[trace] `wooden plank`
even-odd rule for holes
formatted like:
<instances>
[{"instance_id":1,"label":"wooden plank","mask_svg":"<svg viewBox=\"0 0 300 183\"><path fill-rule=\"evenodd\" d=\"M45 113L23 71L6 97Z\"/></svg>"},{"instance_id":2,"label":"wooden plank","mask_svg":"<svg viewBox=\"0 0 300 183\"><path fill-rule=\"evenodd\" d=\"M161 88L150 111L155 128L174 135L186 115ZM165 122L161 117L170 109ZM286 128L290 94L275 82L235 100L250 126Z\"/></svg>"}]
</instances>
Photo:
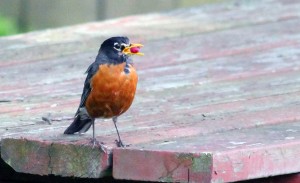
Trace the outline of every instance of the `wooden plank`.
<instances>
[{"instance_id":1,"label":"wooden plank","mask_svg":"<svg viewBox=\"0 0 300 183\"><path fill-rule=\"evenodd\" d=\"M15 171L19 172L42 175L59 175L64 176L86 178L84 177L95 178L103 177L109 175L110 175L110 157L108 157L108 153L98 148L94 148L88 145L88 143L65 144L63 140L60 144L58 141L54 142L46 142L42 140L12 139L7 138L2 140L2 143L1 156L4 161L14 168Z\"/></svg>"},{"instance_id":2,"label":"wooden plank","mask_svg":"<svg viewBox=\"0 0 300 183\"><path fill-rule=\"evenodd\" d=\"M134 39L139 40L156 40L175 37L181 37L198 34L219 31L226 29L231 29L239 27L246 27L299 18L300 13L298 8L299 3L295 0L288 3L282 0L272 0L267 2L272 4L273 9L265 9L265 3L252 2L252 3L233 1L204 6L200 8L193 8L185 10L179 10L168 13L152 14L141 16L130 16L126 18L122 18L110 20L99 23L98 22L75 26L51 30L52 31L35 32L0 39L1 53L2 57L0 62L10 61L9 64L31 60L31 61L62 56L85 51L90 50L96 51L101 41L110 36L115 35L121 35L125 34Z\"/></svg>"},{"instance_id":3,"label":"wooden plank","mask_svg":"<svg viewBox=\"0 0 300 183\"><path fill-rule=\"evenodd\" d=\"M114 162L113 173L117 179L164 181L178 180L194 182L211 180L217 182L237 181L296 172L300 170L298 163L292 163L299 154L299 136L285 136L297 130L300 117L298 112L300 87L299 72L299 23L300 2L273 0L266 2L243 3L232 1L228 4L217 4L193 9L176 11L168 13L136 16L60 29L33 33L0 39L3 56L0 60L0 101L0 134L2 140L1 157L17 171L43 175L53 174L63 176L90 177L100 177L106 175ZM103 144L104 148L92 147L90 143L91 131L81 136L68 136L61 134L70 123L78 105L87 66L94 61L97 52L99 41L110 35L127 33L135 40L143 41L146 57L134 58L139 75L139 83L137 95L132 107L125 115L120 117L119 129L124 140L132 145L124 149L115 149L116 133L110 120L98 120L96 126L97 139ZM270 165L271 169L259 169L251 161L263 158L260 162ZM51 113L51 124L41 119ZM243 166L239 171L229 169L238 165ZM153 166L160 167L156 173L150 171ZM254 154L253 159L245 159L248 153ZM268 11L264 9L271 4L275 7ZM136 165L135 169L129 170L129 165ZM115 26L123 27L119 33ZM280 154L284 146L288 151ZM89 164L94 164L92 170L88 169ZM32 168L33 162L41 162ZM146 167L147 160L152 167ZM157 159L147 159L146 155ZM274 166L277 160L280 166ZM84 170L78 168L81 163ZM97 32L101 27L102 33Z\"/></svg>"},{"instance_id":4,"label":"wooden plank","mask_svg":"<svg viewBox=\"0 0 300 183\"><path fill-rule=\"evenodd\" d=\"M124 149L120 148L114 149L113 156L113 174L116 179L138 180L172 182L229 182L264 177L267 175L277 175L298 172L300 168L300 163L297 163L300 147L300 134L299 136L300 124L298 120L296 122L273 125L243 129L239 129L204 135L194 134L184 138L175 136L167 141L158 141L138 144L131 148ZM148 162L142 164L140 162Z\"/></svg>"}]
</instances>

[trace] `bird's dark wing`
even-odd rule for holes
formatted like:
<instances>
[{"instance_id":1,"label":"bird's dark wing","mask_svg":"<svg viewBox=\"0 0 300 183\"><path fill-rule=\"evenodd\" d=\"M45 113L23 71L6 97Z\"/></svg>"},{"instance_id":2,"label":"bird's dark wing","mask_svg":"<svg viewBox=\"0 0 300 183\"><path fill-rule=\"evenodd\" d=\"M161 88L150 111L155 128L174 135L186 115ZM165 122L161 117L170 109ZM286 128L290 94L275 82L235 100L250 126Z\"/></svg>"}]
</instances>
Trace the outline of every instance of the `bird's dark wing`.
<instances>
[{"instance_id":1,"label":"bird's dark wing","mask_svg":"<svg viewBox=\"0 0 300 183\"><path fill-rule=\"evenodd\" d=\"M94 63L90 65L86 72L87 74L86 80L85 81L81 98L81 101L77 111L73 122L64 132L64 134L73 134L77 132L82 133L87 131L90 127L94 121L96 119L91 118L88 114L85 108L85 102L89 95L92 89L90 84L92 78L99 68L99 64L96 62L94 62Z\"/></svg>"},{"instance_id":2,"label":"bird's dark wing","mask_svg":"<svg viewBox=\"0 0 300 183\"><path fill-rule=\"evenodd\" d=\"M95 62L90 65L85 73L87 73L87 75L84 85L82 94L80 104L78 109L75 115L77 115L79 111L80 108L85 106L85 102L89 95L92 88L91 87L91 80L94 75L98 70L99 68L99 63Z\"/></svg>"}]
</instances>

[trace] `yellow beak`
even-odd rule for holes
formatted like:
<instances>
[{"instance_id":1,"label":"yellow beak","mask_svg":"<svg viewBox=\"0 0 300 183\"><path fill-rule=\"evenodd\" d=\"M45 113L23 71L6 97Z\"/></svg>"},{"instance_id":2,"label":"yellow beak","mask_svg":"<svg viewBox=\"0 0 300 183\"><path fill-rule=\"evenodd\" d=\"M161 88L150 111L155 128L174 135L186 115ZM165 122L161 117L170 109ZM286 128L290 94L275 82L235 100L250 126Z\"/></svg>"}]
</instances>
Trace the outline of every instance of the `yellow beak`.
<instances>
[{"instance_id":1,"label":"yellow beak","mask_svg":"<svg viewBox=\"0 0 300 183\"><path fill-rule=\"evenodd\" d=\"M139 49L144 46L142 44L134 43L133 43L131 44L127 47L124 48L122 52L123 53L127 55L136 55L143 56L144 54L139 52Z\"/></svg>"}]
</instances>

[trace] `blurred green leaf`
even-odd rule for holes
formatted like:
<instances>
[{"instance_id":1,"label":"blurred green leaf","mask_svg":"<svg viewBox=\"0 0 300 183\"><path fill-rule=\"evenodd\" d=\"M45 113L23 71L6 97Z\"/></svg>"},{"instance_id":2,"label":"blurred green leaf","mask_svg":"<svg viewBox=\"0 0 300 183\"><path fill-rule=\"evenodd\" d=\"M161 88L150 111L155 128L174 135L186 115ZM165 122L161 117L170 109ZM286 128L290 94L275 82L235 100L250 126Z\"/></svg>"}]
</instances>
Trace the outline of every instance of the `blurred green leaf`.
<instances>
[{"instance_id":1,"label":"blurred green leaf","mask_svg":"<svg viewBox=\"0 0 300 183\"><path fill-rule=\"evenodd\" d=\"M4 17L0 15L0 36L5 36L9 35L16 34L19 32L16 23L12 20L8 18Z\"/></svg>"}]
</instances>

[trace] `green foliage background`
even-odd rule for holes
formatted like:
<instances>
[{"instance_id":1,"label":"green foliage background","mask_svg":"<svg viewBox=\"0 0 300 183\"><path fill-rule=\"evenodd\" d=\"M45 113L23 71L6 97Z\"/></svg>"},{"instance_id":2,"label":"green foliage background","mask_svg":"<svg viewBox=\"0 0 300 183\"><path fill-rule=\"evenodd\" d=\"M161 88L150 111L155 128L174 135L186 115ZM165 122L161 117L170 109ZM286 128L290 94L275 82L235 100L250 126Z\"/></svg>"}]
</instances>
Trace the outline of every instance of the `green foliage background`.
<instances>
[{"instance_id":1,"label":"green foliage background","mask_svg":"<svg viewBox=\"0 0 300 183\"><path fill-rule=\"evenodd\" d=\"M19 32L17 27L16 22L15 22L12 20L8 18L4 17L0 15L0 36L5 36L9 35L16 34Z\"/></svg>"}]
</instances>

